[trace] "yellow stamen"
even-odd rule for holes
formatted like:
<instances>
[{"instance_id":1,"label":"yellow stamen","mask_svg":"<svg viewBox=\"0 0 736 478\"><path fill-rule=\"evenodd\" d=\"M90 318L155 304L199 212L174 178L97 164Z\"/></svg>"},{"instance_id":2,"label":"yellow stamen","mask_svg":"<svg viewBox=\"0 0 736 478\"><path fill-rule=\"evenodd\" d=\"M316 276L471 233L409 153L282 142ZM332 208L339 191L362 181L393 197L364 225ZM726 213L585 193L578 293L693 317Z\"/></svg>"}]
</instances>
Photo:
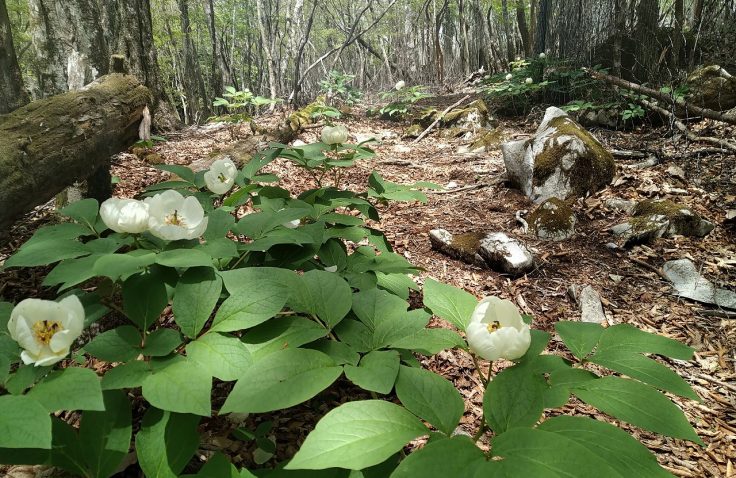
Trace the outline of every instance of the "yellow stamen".
<instances>
[{"instance_id":1,"label":"yellow stamen","mask_svg":"<svg viewBox=\"0 0 736 478\"><path fill-rule=\"evenodd\" d=\"M184 223L183 219L178 216L178 211L174 209L174 213L165 217L165 222L168 224L173 225L182 226L185 224Z\"/></svg>"},{"instance_id":2,"label":"yellow stamen","mask_svg":"<svg viewBox=\"0 0 736 478\"><path fill-rule=\"evenodd\" d=\"M223 173L220 173L218 177L219 180L223 183L227 182L227 178L225 177Z\"/></svg>"},{"instance_id":3,"label":"yellow stamen","mask_svg":"<svg viewBox=\"0 0 736 478\"><path fill-rule=\"evenodd\" d=\"M493 321L487 325L487 329L489 333L492 333L500 329L500 322L498 321Z\"/></svg>"},{"instance_id":4,"label":"yellow stamen","mask_svg":"<svg viewBox=\"0 0 736 478\"><path fill-rule=\"evenodd\" d=\"M48 345L52 337L58 332L62 330L61 323L56 321L42 320L34 323L32 327L36 340L40 343L44 345Z\"/></svg>"}]
</instances>

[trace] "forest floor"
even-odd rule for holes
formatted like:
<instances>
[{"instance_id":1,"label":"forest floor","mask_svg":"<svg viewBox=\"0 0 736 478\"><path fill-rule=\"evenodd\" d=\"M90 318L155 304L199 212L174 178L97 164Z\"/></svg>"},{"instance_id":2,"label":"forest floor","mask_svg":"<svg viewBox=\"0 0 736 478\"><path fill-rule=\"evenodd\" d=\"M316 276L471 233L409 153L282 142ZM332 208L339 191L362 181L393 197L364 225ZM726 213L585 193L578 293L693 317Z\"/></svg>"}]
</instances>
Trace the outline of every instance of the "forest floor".
<instances>
[{"instance_id":1,"label":"forest floor","mask_svg":"<svg viewBox=\"0 0 736 478\"><path fill-rule=\"evenodd\" d=\"M723 154L695 154L696 145L686 146L681 138L670 138L668 126L646 126L628 131L592 130L608 149L656 152L663 162L640 170L630 165L638 160L618 161L618 172L611 186L574 206L578 220L576 236L564 242L545 242L523 233L514 213L534 207L523 194L497 181L504 176L503 158L499 148L479 154L458 153L461 139L445 139L438 129L416 144L400 137L406 124L370 118L358 112L341 120L353 135L373 134L383 139L375 145L376 157L347 170L341 186L356 191L365 191L370 173L377 170L385 179L400 183L427 181L454 188L428 193L428 203L394 203L379 207L382 221L374 226L384 231L396 251L424 271L415 279L421 284L427 276L466 289L480 298L493 294L514 301L521 310L534 316L534 327L553 332L555 321L580 319L579 309L566 293L571 284L591 285L600 293L609 324L626 323L682 341L696 349L694 361L666 360L695 390L703 400L699 403L670 396L685 412L707 447L663 437L622 424L656 454L658 461L677 477L736 477L736 320L698 315L703 305L677 298L657 271L665 260L690 258L710 280L733 290L736 286L736 230L722 226L727 209L736 209L736 157ZM717 225L706 238L673 237L628 250L608 248L610 227L625 220L625 213L605 208L606 198L626 199L667 198L688 206ZM428 233L438 227L456 234L471 231L502 231L521 238L534 249L538 264L534 272L516 279L452 259L431 248ZM233 142L231 129L224 125L210 125L182 130L154 148L168 164L203 164ZM481 422L483 389L468 355L454 349L423 360L424 365L451 380L465 397L466 411L460 427L472 435ZM278 458L291 456L326 408L302 406L285 412L259 415L258 420L273 419ZM129 154L117 155L112 173L119 178L114 195L129 198L168 175ZM8 300L53 295L39 287L46 270L0 271L0 293ZM203 452L222 449L240 466L252 465L251 448L227 438L226 425L215 419L206 424ZM295 194L315 186L309 176L285 160L278 160L266 168L281 178L279 185ZM40 208L16 225L11 243L0 246L0 263L46 220L48 208ZM499 119L506 139L531 137L545 110L539 107L525 118ZM360 392L341 381L323 394L322 402L354 400ZM588 415L609 421L603 414L574 399L560 413ZM442 109L460 97L443 97L424 101ZM304 131L298 138L307 143L318 139L319 128ZM733 135L709 123L710 135ZM553 336L551 347L563 353L558 338ZM446 326L435 319L432 326Z\"/></svg>"}]
</instances>

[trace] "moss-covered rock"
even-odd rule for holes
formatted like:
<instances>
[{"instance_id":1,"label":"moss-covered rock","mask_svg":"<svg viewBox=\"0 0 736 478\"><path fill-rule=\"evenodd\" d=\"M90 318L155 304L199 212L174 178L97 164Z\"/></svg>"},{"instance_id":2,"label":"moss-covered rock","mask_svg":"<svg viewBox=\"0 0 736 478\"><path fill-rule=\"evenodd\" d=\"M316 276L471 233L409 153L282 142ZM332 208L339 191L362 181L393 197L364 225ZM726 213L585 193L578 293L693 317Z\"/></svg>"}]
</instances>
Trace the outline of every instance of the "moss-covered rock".
<instances>
[{"instance_id":1,"label":"moss-covered rock","mask_svg":"<svg viewBox=\"0 0 736 478\"><path fill-rule=\"evenodd\" d=\"M485 233L479 232L470 232L462 234L454 235L443 229L437 229L430 231L429 235L431 244L433 248L449 256L467 263L476 265L481 267L485 267L485 261L478 253L480 246L480 241L485 237Z\"/></svg>"},{"instance_id":2,"label":"moss-covered rock","mask_svg":"<svg viewBox=\"0 0 736 478\"><path fill-rule=\"evenodd\" d=\"M712 231L714 227L712 223L706 220L690 209L669 200L643 200L634 209L633 216L626 222L613 227L610 232L623 239L625 246L651 242L661 237L670 237L676 235L703 237Z\"/></svg>"},{"instance_id":3,"label":"moss-covered rock","mask_svg":"<svg viewBox=\"0 0 736 478\"><path fill-rule=\"evenodd\" d=\"M417 124L413 124L404 130L402 137L406 138L417 138L424 130L421 125Z\"/></svg>"},{"instance_id":4,"label":"moss-covered rock","mask_svg":"<svg viewBox=\"0 0 736 478\"><path fill-rule=\"evenodd\" d=\"M479 153L486 152L499 149L504 139L504 131L499 128L489 130L484 128L476 133L471 139L471 143L463 149L468 151L466 152Z\"/></svg>"},{"instance_id":5,"label":"moss-covered rock","mask_svg":"<svg viewBox=\"0 0 736 478\"><path fill-rule=\"evenodd\" d=\"M612 155L600 142L559 108L549 107L533 138L505 143L501 146L509 179L535 202L539 203L552 197L564 200L573 197L584 197L605 187L612 180L615 170L615 163Z\"/></svg>"},{"instance_id":6,"label":"moss-covered rock","mask_svg":"<svg viewBox=\"0 0 736 478\"><path fill-rule=\"evenodd\" d=\"M494 122L484 101L479 99L463 107L459 107L451 110L443 116L441 123L443 127L455 127L474 131L484 127L492 126Z\"/></svg>"},{"instance_id":7,"label":"moss-covered rock","mask_svg":"<svg viewBox=\"0 0 736 478\"><path fill-rule=\"evenodd\" d=\"M424 128L429 127L437 118L440 112L435 108L426 108L420 112L415 119L414 123L419 125Z\"/></svg>"},{"instance_id":8,"label":"moss-covered rock","mask_svg":"<svg viewBox=\"0 0 736 478\"><path fill-rule=\"evenodd\" d=\"M736 77L731 75L718 65L709 65L696 70L689 75L686 83L689 88L688 101L700 106L719 111L725 111L730 109L736 107Z\"/></svg>"},{"instance_id":9,"label":"moss-covered rock","mask_svg":"<svg viewBox=\"0 0 736 478\"><path fill-rule=\"evenodd\" d=\"M568 204L561 200L556 198L550 198L538 206L528 217L528 221L531 232L541 239L557 241L568 239L574 234L575 230L576 219L573 210Z\"/></svg>"}]
</instances>

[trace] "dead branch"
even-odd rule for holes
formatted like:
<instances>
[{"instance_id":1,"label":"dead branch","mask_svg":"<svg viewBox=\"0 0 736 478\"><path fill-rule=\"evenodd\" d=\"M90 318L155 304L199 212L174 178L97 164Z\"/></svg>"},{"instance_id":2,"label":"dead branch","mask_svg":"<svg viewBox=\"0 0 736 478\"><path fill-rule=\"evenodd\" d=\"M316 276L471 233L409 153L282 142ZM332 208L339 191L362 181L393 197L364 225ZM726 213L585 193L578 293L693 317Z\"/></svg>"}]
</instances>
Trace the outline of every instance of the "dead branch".
<instances>
[{"instance_id":1,"label":"dead branch","mask_svg":"<svg viewBox=\"0 0 736 478\"><path fill-rule=\"evenodd\" d=\"M471 185L456 189L436 191L427 191L428 194L449 194L461 192L495 186L504 182L507 178L503 177L490 182Z\"/></svg>"},{"instance_id":2,"label":"dead branch","mask_svg":"<svg viewBox=\"0 0 736 478\"><path fill-rule=\"evenodd\" d=\"M666 281L668 281L667 277L661 269L654 266L644 261L634 257L628 256L629 259L636 264L658 274L660 277Z\"/></svg>"},{"instance_id":3,"label":"dead branch","mask_svg":"<svg viewBox=\"0 0 736 478\"><path fill-rule=\"evenodd\" d=\"M439 115L436 120L425 129L412 143L413 144L417 143L427 135L433 128L437 124L441 121L444 116L454 108L458 106L468 99L471 95L465 95L463 98L447 108Z\"/></svg>"},{"instance_id":4,"label":"dead branch","mask_svg":"<svg viewBox=\"0 0 736 478\"><path fill-rule=\"evenodd\" d=\"M638 99L637 101L647 108L673 120L674 125L692 142L701 142L715 145L733 152L736 152L736 144L726 141L728 140L712 137L704 137L698 136L691 132L683 122L678 119L673 113L650 101L643 99Z\"/></svg>"},{"instance_id":5,"label":"dead branch","mask_svg":"<svg viewBox=\"0 0 736 478\"><path fill-rule=\"evenodd\" d=\"M601 80L620 87L634 91L682 108L694 113L699 116L724 122L732 125L736 125L736 113L723 113L706 108L701 107L688 103L681 98L676 99L667 94L617 77L589 69L584 69L590 76L596 79Z\"/></svg>"},{"instance_id":6,"label":"dead branch","mask_svg":"<svg viewBox=\"0 0 736 478\"><path fill-rule=\"evenodd\" d=\"M700 309L695 311L695 313L701 316L708 317L714 317L718 318L736 320L736 312L732 311L718 310L712 310Z\"/></svg>"}]
</instances>

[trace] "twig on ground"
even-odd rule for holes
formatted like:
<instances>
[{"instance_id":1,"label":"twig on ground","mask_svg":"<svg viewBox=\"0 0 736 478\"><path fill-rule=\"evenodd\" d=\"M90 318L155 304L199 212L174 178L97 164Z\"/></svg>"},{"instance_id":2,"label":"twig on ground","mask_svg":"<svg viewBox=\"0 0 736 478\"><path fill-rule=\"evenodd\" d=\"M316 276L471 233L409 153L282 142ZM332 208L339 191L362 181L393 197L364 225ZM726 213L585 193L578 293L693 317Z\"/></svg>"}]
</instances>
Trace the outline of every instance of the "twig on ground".
<instances>
[{"instance_id":1,"label":"twig on ground","mask_svg":"<svg viewBox=\"0 0 736 478\"><path fill-rule=\"evenodd\" d=\"M694 312L697 314L706 317L713 317L727 319L736 320L736 312L731 311L719 310L715 310L699 309Z\"/></svg>"},{"instance_id":2,"label":"twig on ground","mask_svg":"<svg viewBox=\"0 0 736 478\"><path fill-rule=\"evenodd\" d=\"M480 183L463 187L462 188L446 190L436 191L427 191L428 194L448 194L461 192L495 186L504 182L506 178L498 178L497 180L485 183Z\"/></svg>"},{"instance_id":3,"label":"twig on ground","mask_svg":"<svg viewBox=\"0 0 736 478\"><path fill-rule=\"evenodd\" d=\"M654 266L642 260L638 259L634 257L628 256L629 259L636 264L656 273L664 280L668 281L667 277L661 269Z\"/></svg>"},{"instance_id":4,"label":"twig on ground","mask_svg":"<svg viewBox=\"0 0 736 478\"><path fill-rule=\"evenodd\" d=\"M445 115L454 108L458 106L468 99L471 95L465 95L463 98L447 108L438 116L436 120L425 129L411 144L415 144L425 137L432 129L436 124L440 122Z\"/></svg>"}]
</instances>

